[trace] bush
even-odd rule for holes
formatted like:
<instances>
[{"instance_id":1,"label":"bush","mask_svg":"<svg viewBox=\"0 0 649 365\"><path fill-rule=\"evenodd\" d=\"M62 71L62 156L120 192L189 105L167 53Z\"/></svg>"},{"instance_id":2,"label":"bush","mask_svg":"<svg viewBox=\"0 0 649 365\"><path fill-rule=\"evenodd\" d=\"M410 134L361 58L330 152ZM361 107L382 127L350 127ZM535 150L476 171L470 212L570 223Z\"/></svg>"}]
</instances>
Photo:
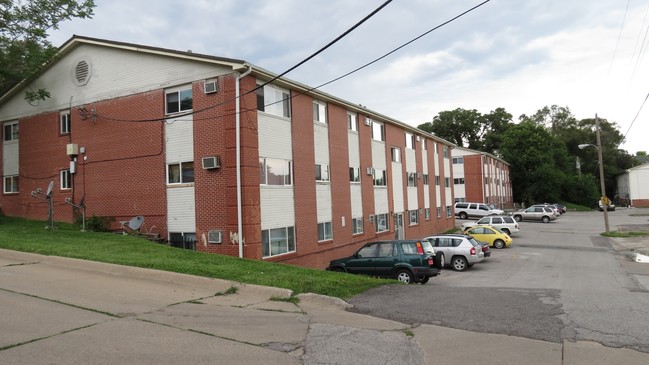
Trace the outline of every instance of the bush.
<instances>
[{"instance_id":1,"label":"bush","mask_svg":"<svg viewBox=\"0 0 649 365\"><path fill-rule=\"evenodd\" d=\"M115 217L97 216L94 215L86 220L86 230L97 232L107 232L111 231L111 224L115 221ZM81 224L81 221L77 221L78 224Z\"/></svg>"}]
</instances>

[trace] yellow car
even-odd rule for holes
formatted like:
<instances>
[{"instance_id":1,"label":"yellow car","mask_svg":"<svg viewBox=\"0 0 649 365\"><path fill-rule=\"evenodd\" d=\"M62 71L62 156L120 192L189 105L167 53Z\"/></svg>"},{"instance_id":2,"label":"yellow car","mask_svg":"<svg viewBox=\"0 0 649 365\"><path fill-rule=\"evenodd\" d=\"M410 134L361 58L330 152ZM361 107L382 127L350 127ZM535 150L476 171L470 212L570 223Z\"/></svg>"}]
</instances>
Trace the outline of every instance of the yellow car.
<instances>
[{"instance_id":1,"label":"yellow car","mask_svg":"<svg viewBox=\"0 0 649 365\"><path fill-rule=\"evenodd\" d=\"M466 229L463 233L473 236L476 240L488 243L490 247L491 246L499 249L510 246L512 242L511 237L505 233L497 229L490 226L484 225L478 225Z\"/></svg>"}]
</instances>

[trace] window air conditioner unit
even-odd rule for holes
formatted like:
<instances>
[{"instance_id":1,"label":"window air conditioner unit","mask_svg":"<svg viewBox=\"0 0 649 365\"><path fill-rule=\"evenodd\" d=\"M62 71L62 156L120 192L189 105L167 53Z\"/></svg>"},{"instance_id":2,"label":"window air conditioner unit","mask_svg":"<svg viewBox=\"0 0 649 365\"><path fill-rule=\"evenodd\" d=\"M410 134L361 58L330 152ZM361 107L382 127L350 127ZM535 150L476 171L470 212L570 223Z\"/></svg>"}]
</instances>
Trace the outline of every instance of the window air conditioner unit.
<instances>
[{"instance_id":1,"label":"window air conditioner unit","mask_svg":"<svg viewBox=\"0 0 649 365\"><path fill-rule=\"evenodd\" d=\"M417 172L417 178L420 179L423 177L423 173L419 172L418 174Z\"/></svg>"},{"instance_id":2,"label":"window air conditioner unit","mask_svg":"<svg viewBox=\"0 0 649 365\"><path fill-rule=\"evenodd\" d=\"M369 175L373 175L374 173L374 169L372 167L368 167L366 170L366 174Z\"/></svg>"},{"instance_id":3,"label":"window air conditioner unit","mask_svg":"<svg viewBox=\"0 0 649 365\"><path fill-rule=\"evenodd\" d=\"M416 137L416 141L420 141L420 137L418 134Z\"/></svg>"},{"instance_id":4,"label":"window air conditioner unit","mask_svg":"<svg viewBox=\"0 0 649 365\"><path fill-rule=\"evenodd\" d=\"M218 244L222 243L223 235L222 231L218 230L211 230L209 231L208 232L208 243L213 244Z\"/></svg>"},{"instance_id":5,"label":"window air conditioner unit","mask_svg":"<svg viewBox=\"0 0 649 365\"><path fill-rule=\"evenodd\" d=\"M215 81L204 82L204 93L207 94L216 93L218 90L218 85Z\"/></svg>"},{"instance_id":6,"label":"window air conditioner unit","mask_svg":"<svg viewBox=\"0 0 649 365\"><path fill-rule=\"evenodd\" d=\"M366 126L370 126L372 123L371 119L367 118L366 118L364 122L364 123Z\"/></svg>"},{"instance_id":7,"label":"window air conditioner unit","mask_svg":"<svg viewBox=\"0 0 649 365\"><path fill-rule=\"evenodd\" d=\"M372 223L373 224L375 220L375 215L371 214L370 213L369 218L370 223Z\"/></svg>"},{"instance_id":8,"label":"window air conditioner unit","mask_svg":"<svg viewBox=\"0 0 649 365\"><path fill-rule=\"evenodd\" d=\"M202 160L202 168L207 170L208 169L215 169L220 168L220 160L219 156L211 156L207 157L203 157Z\"/></svg>"}]
</instances>

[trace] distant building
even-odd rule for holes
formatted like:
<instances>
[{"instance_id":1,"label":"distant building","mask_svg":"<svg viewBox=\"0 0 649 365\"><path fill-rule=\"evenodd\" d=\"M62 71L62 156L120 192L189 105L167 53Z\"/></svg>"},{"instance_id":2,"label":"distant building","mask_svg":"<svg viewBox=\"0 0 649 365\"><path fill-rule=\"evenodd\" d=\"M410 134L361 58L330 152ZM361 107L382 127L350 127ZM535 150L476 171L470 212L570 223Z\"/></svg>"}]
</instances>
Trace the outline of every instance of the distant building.
<instances>
[{"instance_id":1,"label":"distant building","mask_svg":"<svg viewBox=\"0 0 649 365\"><path fill-rule=\"evenodd\" d=\"M646 163L627 170L625 174L618 176L617 185L618 191L614 199L614 203L624 206L630 205L636 207L649 207L649 163Z\"/></svg>"},{"instance_id":2,"label":"distant building","mask_svg":"<svg viewBox=\"0 0 649 365\"><path fill-rule=\"evenodd\" d=\"M501 209L514 209L512 187L509 164L503 160L491 154L479 151L461 147L453 147L452 153L455 202L478 202L493 205Z\"/></svg>"},{"instance_id":3,"label":"distant building","mask_svg":"<svg viewBox=\"0 0 649 365\"><path fill-rule=\"evenodd\" d=\"M47 218L47 205L30 194L53 183L54 220L73 222L73 207L64 202L85 203L88 216L111 217L115 222L112 228L136 216L144 216L144 230L157 233L171 245L187 249L322 268L332 259L346 256L368 241L420 237L454 228L451 143L402 122L290 80L240 60L76 36L59 48L59 55L37 74L0 97L0 123L2 127L1 165L3 184L0 204L3 214L38 219ZM32 104L24 100L24 90L46 88L52 97Z\"/></svg>"}]
</instances>

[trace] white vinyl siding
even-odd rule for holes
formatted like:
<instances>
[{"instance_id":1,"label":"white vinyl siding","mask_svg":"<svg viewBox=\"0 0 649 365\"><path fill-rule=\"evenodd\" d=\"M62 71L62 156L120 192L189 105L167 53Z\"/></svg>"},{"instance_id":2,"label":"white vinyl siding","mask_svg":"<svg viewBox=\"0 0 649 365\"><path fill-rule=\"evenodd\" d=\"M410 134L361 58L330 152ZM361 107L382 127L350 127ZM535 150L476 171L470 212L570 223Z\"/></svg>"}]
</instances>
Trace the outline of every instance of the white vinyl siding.
<instances>
[{"instance_id":1,"label":"white vinyl siding","mask_svg":"<svg viewBox=\"0 0 649 365\"><path fill-rule=\"evenodd\" d=\"M393 203L395 212L400 212L404 211L404 197L402 163L392 162L392 183Z\"/></svg>"},{"instance_id":2,"label":"white vinyl siding","mask_svg":"<svg viewBox=\"0 0 649 365\"><path fill-rule=\"evenodd\" d=\"M19 145L18 141L6 142L3 145L3 156L2 154L3 162L3 172L2 170L4 176L15 175L19 175Z\"/></svg>"},{"instance_id":3,"label":"white vinyl siding","mask_svg":"<svg viewBox=\"0 0 649 365\"><path fill-rule=\"evenodd\" d=\"M357 184L351 184L350 187L351 203L351 207L352 217L363 217L362 194L362 190L361 185Z\"/></svg>"},{"instance_id":4,"label":"white vinyl siding","mask_svg":"<svg viewBox=\"0 0 649 365\"><path fill-rule=\"evenodd\" d=\"M429 184L430 184L430 179L428 161L428 156L426 150L422 150L422 158L423 174L429 176ZM430 199L430 185L425 185L423 185L423 189L424 199L424 208L431 208ZM422 146L426 146L428 140L424 139L422 141ZM423 183L423 178L422 180L422 185Z\"/></svg>"},{"instance_id":5,"label":"white vinyl siding","mask_svg":"<svg viewBox=\"0 0 649 365\"><path fill-rule=\"evenodd\" d=\"M89 44L80 44L64 57L53 63L38 78L38 84L32 83L24 86L37 89L46 84L51 97L40 102L37 109L25 102L23 93L17 93L5 104L0 112L0 120L16 119L25 116L36 114L34 110L47 111L74 109L82 105L88 105L101 100L109 100L161 89L161 80L165 80L164 86L190 84L195 80L202 80L233 72L231 66L221 66L214 63L192 61L176 57L162 56L142 50L123 50L116 47L97 46ZM78 86L74 81L74 69L82 59L90 65L90 77L86 86ZM161 113L165 112L163 96L159 102Z\"/></svg>"},{"instance_id":6,"label":"white vinyl siding","mask_svg":"<svg viewBox=\"0 0 649 365\"><path fill-rule=\"evenodd\" d=\"M407 189L408 201L407 206L408 210L414 210L419 208L418 195L418 185L422 184L422 179L419 179L417 172L416 162L416 158L417 150L408 148L405 148L405 157L406 169L407 173L414 174L415 180L415 186L408 186ZM411 136L411 138L414 144L414 136ZM395 211L403 211L401 210L397 210L395 206Z\"/></svg>"},{"instance_id":7,"label":"white vinyl siding","mask_svg":"<svg viewBox=\"0 0 649 365\"><path fill-rule=\"evenodd\" d=\"M331 188L330 184L317 184L316 189L317 220L321 222L332 221L332 209Z\"/></svg>"},{"instance_id":8,"label":"white vinyl siding","mask_svg":"<svg viewBox=\"0 0 649 365\"><path fill-rule=\"evenodd\" d=\"M292 153L292 142L291 123L287 120L270 115L263 114L259 115L258 128L259 152L259 157L266 157L283 159L288 160L293 160Z\"/></svg>"},{"instance_id":9,"label":"white vinyl siding","mask_svg":"<svg viewBox=\"0 0 649 365\"><path fill-rule=\"evenodd\" d=\"M295 225L294 200L293 189L289 187L287 188L262 188L260 189L261 207L261 220L262 230L269 229L293 226Z\"/></svg>"},{"instance_id":10,"label":"white vinyl siding","mask_svg":"<svg viewBox=\"0 0 649 365\"><path fill-rule=\"evenodd\" d=\"M182 188L171 188L167 189L168 221L168 232L195 232L195 194L194 187L184 187Z\"/></svg>"}]
</instances>

